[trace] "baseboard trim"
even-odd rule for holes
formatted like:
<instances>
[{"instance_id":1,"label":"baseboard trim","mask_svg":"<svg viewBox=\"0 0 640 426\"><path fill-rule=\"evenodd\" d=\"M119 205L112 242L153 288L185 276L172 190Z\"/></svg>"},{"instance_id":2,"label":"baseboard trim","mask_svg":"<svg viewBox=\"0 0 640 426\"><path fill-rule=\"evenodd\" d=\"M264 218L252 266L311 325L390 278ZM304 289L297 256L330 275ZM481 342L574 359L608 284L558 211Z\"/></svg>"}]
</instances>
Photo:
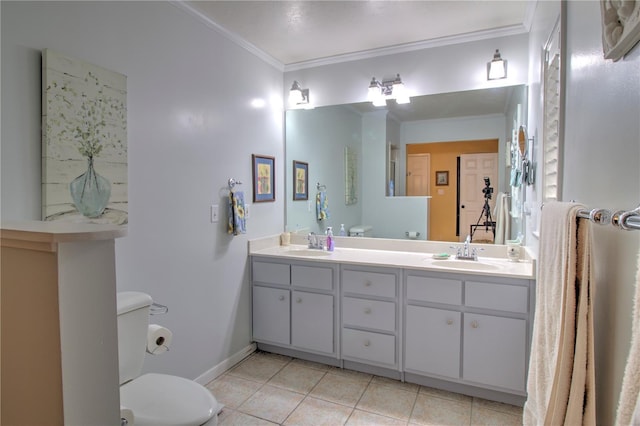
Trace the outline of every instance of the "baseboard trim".
<instances>
[{"instance_id":1,"label":"baseboard trim","mask_svg":"<svg viewBox=\"0 0 640 426\"><path fill-rule=\"evenodd\" d=\"M205 385L218 377L251 354L257 350L257 346L254 342L229 357L207 371L198 377L194 379L194 381L204 386Z\"/></svg>"}]
</instances>

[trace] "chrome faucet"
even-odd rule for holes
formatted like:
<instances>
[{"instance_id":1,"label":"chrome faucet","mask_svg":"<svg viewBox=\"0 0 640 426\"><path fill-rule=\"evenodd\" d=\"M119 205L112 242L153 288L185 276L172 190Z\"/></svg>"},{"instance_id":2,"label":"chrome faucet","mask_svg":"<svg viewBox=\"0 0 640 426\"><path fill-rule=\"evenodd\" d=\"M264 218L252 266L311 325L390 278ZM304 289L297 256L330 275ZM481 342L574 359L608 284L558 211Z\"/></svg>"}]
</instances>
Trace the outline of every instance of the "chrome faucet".
<instances>
[{"instance_id":1,"label":"chrome faucet","mask_svg":"<svg viewBox=\"0 0 640 426\"><path fill-rule=\"evenodd\" d=\"M308 241L309 241L308 246L309 249L318 249L322 250L323 248L323 242L321 238L313 232L310 232L307 237Z\"/></svg>"},{"instance_id":2,"label":"chrome faucet","mask_svg":"<svg viewBox=\"0 0 640 426\"><path fill-rule=\"evenodd\" d=\"M477 250L470 247L471 241L471 236L467 235L466 239L461 247L457 247L456 259L461 260L470 260L477 261Z\"/></svg>"},{"instance_id":3,"label":"chrome faucet","mask_svg":"<svg viewBox=\"0 0 640 426\"><path fill-rule=\"evenodd\" d=\"M471 237L472 236L468 235L467 236L464 243L463 250L463 256L465 257L469 257L469 248L471 241Z\"/></svg>"}]
</instances>

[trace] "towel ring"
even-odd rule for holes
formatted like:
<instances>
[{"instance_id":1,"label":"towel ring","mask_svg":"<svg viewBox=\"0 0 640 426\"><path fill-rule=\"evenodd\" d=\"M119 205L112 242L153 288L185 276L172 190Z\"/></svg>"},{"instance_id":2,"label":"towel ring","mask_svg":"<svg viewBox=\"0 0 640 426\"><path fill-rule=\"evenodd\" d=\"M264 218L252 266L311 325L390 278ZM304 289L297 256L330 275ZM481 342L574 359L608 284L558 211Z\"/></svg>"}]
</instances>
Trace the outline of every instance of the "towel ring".
<instances>
[{"instance_id":1,"label":"towel ring","mask_svg":"<svg viewBox=\"0 0 640 426\"><path fill-rule=\"evenodd\" d=\"M229 178L228 182L228 186L231 191L233 189L235 185L240 185L243 183L239 181L237 181L233 178Z\"/></svg>"}]
</instances>

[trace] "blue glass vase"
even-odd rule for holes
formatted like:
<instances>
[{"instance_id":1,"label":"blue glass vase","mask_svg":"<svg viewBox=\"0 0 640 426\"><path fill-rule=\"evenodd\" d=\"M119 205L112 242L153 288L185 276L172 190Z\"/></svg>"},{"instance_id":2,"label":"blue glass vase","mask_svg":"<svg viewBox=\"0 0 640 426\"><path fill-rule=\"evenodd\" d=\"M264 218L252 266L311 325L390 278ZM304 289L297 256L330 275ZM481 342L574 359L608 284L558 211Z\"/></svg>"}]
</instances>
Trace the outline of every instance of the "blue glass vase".
<instances>
[{"instance_id":1,"label":"blue glass vase","mask_svg":"<svg viewBox=\"0 0 640 426\"><path fill-rule=\"evenodd\" d=\"M101 216L105 209L109 201L111 192L110 183L107 179L95 172L93 164L93 158L89 156L87 171L73 180L70 184L70 191L74 204L79 212L84 216L90 218L95 218Z\"/></svg>"}]
</instances>

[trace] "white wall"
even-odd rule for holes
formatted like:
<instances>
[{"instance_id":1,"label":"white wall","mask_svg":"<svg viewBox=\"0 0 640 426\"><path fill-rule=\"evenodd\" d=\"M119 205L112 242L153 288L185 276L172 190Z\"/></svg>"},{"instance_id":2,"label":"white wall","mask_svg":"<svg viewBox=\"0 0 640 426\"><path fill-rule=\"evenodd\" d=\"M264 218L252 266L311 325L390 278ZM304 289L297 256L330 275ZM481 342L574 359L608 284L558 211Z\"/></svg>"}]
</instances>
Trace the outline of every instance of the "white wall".
<instances>
[{"instance_id":1,"label":"white wall","mask_svg":"<svg viewBox=\"0 0 640 426\"><path fill-rule=\"evenodd\" d=\"M640 49L637 45L626 58L615 63L603 58L600 3L594 2L568 1L566 5L565 93L566 103L564 129L562 199L579 201L589 208L632 209L640 202L640 173L638 166L640 150ZM611 227L593 227L595 287L593 295L596 363L597 424L613 424L631 335L631 317L640 234L636 232L624 232ZM538 2L530 40L530 72L529 131L537 137L542 135L542 104L540 76L541 51L560 12L560 4L553 2ZM539 184L538 189L527 194L535 214L539 211ZM538 241L529 234L526 243L537 251Z\"/></svg>"},{"instance_id":2,"label":"white wall","mask_svg":"<svg viewBox=\"0 0 640 426\"><path fill-rule=\"evenodd\" d=\"M603 59L599 2L570 1L567 5L567 63L566 108L564 142L563 200L578 200L591 208L602 207L614 210L635 208L640 202L640 84L640 47L636 45L626 58L617 62ZM598 424L613 424L630 338L632 307L640 232L625 232L608 227L594 229L595 305L594 322L595 326L596 366Z\"/></svg>"},{"instance_id":3,"label":"white wall","mask_svg":"<svg viewBox=\"0 0 640 426\"><path fill-rule=\"evenodd\" d=\"M40 51L50 47L68 55L120 72L128 77L129 236L116 242L117 289L146 291L159 302L170 306L168 315L153 317L152 321L168 326L175 333L171 351L159 357L148 356L145 369L195 378L251 343L250 296L246 251L248 239L281 232L284 227L282 73L226 39L178 7L166 2L1 2L2 79L1 212L3 219L40 219ZM252 200L251 153L276 156L276 202L252 204L247 234L235 237L227 235L224 221L210 224L210 205L219 203L223 219L227 180L231 177L240 180L247 199ZM262 110L249 107L253 98L265 98L268 106Z\"/></svg>"},{"instance_id":4,"label":"white wall","mask_svg":"<svg viewBox=\"0 0 640 426\"><path fill-rule=\"evenodd\" d=\"M427 226L428 197L387 197L385 190L385 168L387 144L387 125L395 126L392 122L386 119L386 110L364 114L362 122L363 126L363 161L362 220L363 224L372 226L373 236L383 238L405 239L407 231L418 231L421 239L428 239ZM390 130L389 134L397 133L397 130Z\"/></svg>"},{"instance_id":5,"label":"white wall","mask_svg":"<svg viewBox=\"0 0 640 426\"><path fill-rule=\"evenodd\" d=\"M345 170L344 149L348 146L354 150L358 159L357 194L362 192L362 151L362 116L350 108L342 106L306 110L289 110L286 114L287 125L286 129L287 175L286 225L288 230L293 231L304 228L317 233L324 233L327 226L333 226L334 235L338 235L340 224L344 224L347 231L350 227L361 223L362 205L360 201L350 205L345 205ZM309 163L309 201L293 201L293 160ZM318 182L325 185L329 206L329 219L321 222L317 222L315 198Z\"/></svg>"}]
</instances>

